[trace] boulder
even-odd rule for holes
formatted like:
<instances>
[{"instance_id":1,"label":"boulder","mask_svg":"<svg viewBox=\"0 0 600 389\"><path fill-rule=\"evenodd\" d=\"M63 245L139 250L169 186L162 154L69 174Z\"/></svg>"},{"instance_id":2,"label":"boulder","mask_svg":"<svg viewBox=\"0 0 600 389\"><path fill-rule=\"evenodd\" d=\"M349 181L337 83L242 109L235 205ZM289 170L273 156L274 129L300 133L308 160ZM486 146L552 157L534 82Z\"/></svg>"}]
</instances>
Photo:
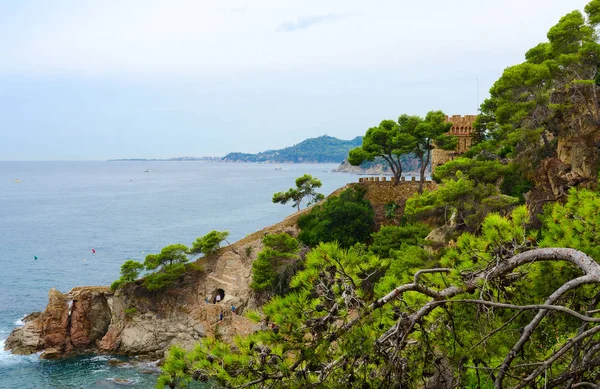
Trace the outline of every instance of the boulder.
<instances>
[{"instance_id":1,"label":"boulder","mask_svg":"<svg viewBox=\"0 0 600 389\"><path fill-rule=\"evenodd\" d=\"M42 323L38 320L31 320L26 322L24 327L14 329L5 342L4 348L15 354L27 355L41 351L43 347L42 334Z\"/></svg>"}]
</instances>

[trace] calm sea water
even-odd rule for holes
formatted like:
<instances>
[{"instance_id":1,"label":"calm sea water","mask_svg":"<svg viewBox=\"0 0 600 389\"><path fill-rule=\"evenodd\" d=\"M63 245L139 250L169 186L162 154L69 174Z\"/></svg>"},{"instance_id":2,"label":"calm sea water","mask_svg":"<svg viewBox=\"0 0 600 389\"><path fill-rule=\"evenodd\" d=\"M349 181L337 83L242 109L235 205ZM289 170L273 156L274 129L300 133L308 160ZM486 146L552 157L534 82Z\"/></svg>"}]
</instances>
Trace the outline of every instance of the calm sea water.
<instances>
[{"instance_id":1,"label":"calm sea water","mask_svg":"<svg viewBox=\"0 0 600 389\"><path fill-rule=\"evenodd\" d=\"M157 375L148 374L149 365L111 367L107 365L108 356L77 357L66 361L42 361L36 356L15 356L3 351L4 340L25 314L45 309L48 291L52 286L63 292L80 285L108 285L118 277L120 265L129 258L142 260L146 254L156 252L170 243L191 244L196 238L214 229L230 231L230 243L280 220L294 211L293 207L270 203L272 194L293 187L295 178L307 172L323 181L322 193L327 194L349 182L357 181L357 175L329 172L337 165L321 164L282 165L185 162L0 162L0 388L110 388L125 387L117 379L128 379L132 388L152 388Z\"/></svg>"}]
</instances>

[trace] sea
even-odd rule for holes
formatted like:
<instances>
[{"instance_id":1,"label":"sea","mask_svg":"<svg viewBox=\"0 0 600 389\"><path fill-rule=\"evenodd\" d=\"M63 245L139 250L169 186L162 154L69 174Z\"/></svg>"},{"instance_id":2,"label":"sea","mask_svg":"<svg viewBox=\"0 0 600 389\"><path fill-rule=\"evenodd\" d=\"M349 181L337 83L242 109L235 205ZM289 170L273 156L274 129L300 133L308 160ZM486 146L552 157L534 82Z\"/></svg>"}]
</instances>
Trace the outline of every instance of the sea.
<instances>
[{"instance_id":1,"label":"sea","mask_svg":"<svg viewBox=\"0 0 600 389\"><path fill-rule=\"evenodd\" d=\"M350 182L358 182L358 175L331 172L337 164L268 164L185 161L91 161L12 162L0 162L0 388L154 388L158 370L155 362L143 362L107 355L83 355L59 361L40 360L39 355L17 356L3 350L4 342L14 327L23 325L22 318L31 312L44 310L49 289L53 287L64 293L78 285L108 285L118 277L121 264L128 259L143 260L147 254L159 252L162 247L174 243L190 245L196 238L213 230L230 231L229 241L233 242L253 232L278 222L295 211L290 205L272 204L272 194L293 187L296 178L308 172L323 182L320 192L326 195ZM125 363L108 365L108 360L119 358Z\"/></svg>"}]
</instances>

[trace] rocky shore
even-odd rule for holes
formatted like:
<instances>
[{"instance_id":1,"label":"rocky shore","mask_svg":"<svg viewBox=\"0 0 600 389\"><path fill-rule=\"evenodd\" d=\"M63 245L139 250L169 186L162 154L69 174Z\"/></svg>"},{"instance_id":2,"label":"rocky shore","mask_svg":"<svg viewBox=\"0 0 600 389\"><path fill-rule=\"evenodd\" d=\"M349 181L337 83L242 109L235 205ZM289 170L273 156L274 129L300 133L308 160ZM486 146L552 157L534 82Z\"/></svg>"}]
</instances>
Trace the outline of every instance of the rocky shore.
<instances>
[{"instance_id":1,"label":"rocky shore","mask_svg":"<svg viewBox=\"0 0 600 389\"><path fill-rule=\"evenodd\" d=\"M261 306L261 297L254 294L249 286L251 279L251 263L262 249L262 238L265 234L285 231L295 236L297 232L294 226L300 212L287 218L282 222L257 232L231 245L221 249L215 254L196 262L203 270L191 270L181 277L173 287L157 292L150 292L141 285L141 281L128 284L114 292L104 286L91 286L77 287L64 294L52 288L48 294L48 304L43 312L32 313L23 319L24 325L13 330L5 343L5 348L16 354L29 354L41 352L41 358L56 359L79 353L92 353L145 356L160 359L173 343L190 350L203 337L212 336L229 342L237 335L245 335L260 329L261 325L251 321L241 314L247 309L255 309ZM217 293L221 296L221 301L214 304ZM222 312L223 320L218 320Z\"/></svg>"}]
</instances>

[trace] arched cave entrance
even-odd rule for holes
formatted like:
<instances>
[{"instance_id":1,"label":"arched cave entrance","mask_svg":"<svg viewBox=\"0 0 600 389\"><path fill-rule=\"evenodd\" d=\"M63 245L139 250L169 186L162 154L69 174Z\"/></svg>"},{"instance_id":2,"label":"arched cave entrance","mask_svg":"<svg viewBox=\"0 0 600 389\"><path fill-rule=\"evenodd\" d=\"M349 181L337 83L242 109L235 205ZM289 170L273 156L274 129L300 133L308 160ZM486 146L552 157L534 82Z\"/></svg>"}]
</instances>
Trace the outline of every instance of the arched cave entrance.
<instances>
[{"instance_id":1,"label":"arched cave entrance","mask_svg":"<svg viewBox=\"0 0 600 389\"><path fill-rule=\"evenodd\" d=\"M213 292L212 301L214 305L217 301L217 296L220 296L220 300L218 301L223 301L223 300L225 296L225 292L224 290L219 288L220 289L217 289Z\"/></svg>"}]
</instances>

